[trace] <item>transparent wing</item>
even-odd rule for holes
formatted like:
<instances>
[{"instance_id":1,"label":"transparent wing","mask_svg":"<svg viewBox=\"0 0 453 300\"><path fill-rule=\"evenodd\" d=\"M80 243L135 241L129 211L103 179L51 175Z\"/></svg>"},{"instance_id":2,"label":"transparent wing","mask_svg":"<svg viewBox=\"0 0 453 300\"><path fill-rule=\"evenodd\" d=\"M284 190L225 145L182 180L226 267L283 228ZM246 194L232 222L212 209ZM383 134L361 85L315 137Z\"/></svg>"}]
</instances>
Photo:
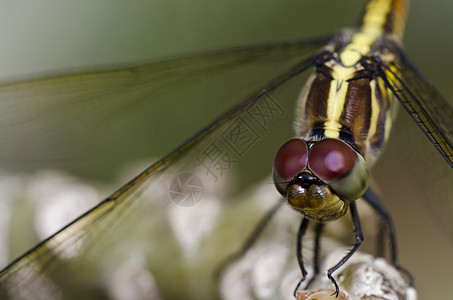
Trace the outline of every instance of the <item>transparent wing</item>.
<instances>
[{"instance_id":1,"label":"transparent wing","mask_svg":"<svg viewBox=\"0 0 453 300\"><path fill-rule=\"evenodd\" d=\"M95 105L95 114L101 112L101 120L115 123L123 110L134 109L141 118L153 118L157 125L182 105L183 114L187 114L191 105L189 99L208 97L200 106L225 107L235 99L244 99L169 154L145 170L98 205L14 261L0 273L0 287L3 298L26 298L41 299L90 297L99 298L106 278L110 278L130 260L157 290L164 299L186 298L205 299L216 297L216 290L212 276L216 267L243 240L247 227L254 222L266 205L265 197L280 198L276 191L266 192L258 203L240 204L241 212L234 209L237 194L268 174L275 149L284 139L292 134L292 109L298 93L306 78L299 76L313 65L314 59L306 54L319 46L318 42L242 49L116 71L59 77L3 86L0 91L4 95L17 96L21 90L36 96L37 90L49 93L44 106L38 100L22 118L7 121L20 127L37 120L41 130L61 123L65 130L70 130L72 122L59 117L58 112L68 107L76 109L77 115L92 112L82 109L78 110L80 101ZM39 119L40 113L50 110L57 114L48 121ZM104 117L104 108L97 105L98 98L102 105L118 101ZM113 148L128 142L127 137L115 137ZM104 80L109 84L110 93L96 86ZM183 131L194 126L185 122L177 128ZM161 126L142 129L149 132L164 130ZM11 109L16 109L18 104L3 98ZM188 68L195 63L202 63L200 68ZM79 154L71 148L71 159ZM106 129L101 122L97 124L101 131ZM160 111L159 105L163 105L168 111ZM89 129L95 131L99 130L90 124ZM125 84L130 88L127 92L123 90ZM56 149L64 155L66 149ZM174 96L178 101L168 103ZM124 100L116 94L123 93ZM124 133L134 134L126 129ZM217 74L221 68L223 75Z\"/></svg>"},{"instance_id":2,"label":"transparent wing","mask_svg":"<svg viewBox=\"0 0 453 300\"><path fill-rule=\"evenodd\" d=\"M117 171L117 167L133 158L161 157L234 104L246 94L254 90L298 61L308 53L320 47L328 38L311 41L254 46L191 56L184 58L102 71L56 76L0 85L0 141L3 146L0 156L0 164L11 169L28 170L40 167L53 167L62 168L78 174L102 177Z\"/></svg>"},{"instance_id":3,"label":"transparent wing","mask_svg":"<svg viewBox=\"0 0 453 300\"><path fill-rule=\"evenodd\" d=\"M402 172L406 171L405 175L396 176L393 178L404 178L399 185L398 189L407 190L406 197L410 199L404 203L406 207L411 207L413 200L417 199L429 213L438 227L447 237L451 237L453 232L453 220L452 216L453 206L451 199L453 195L453 173L451 169L453 165L453 110L450 102L445 99L437 90L410 62L404 54L400 53L401 59L398 63L391 65L389 70L397 70L387 77L388 83L394 94L412 119L414 120L423 133L428 138L429 142L411 128L409 122L405 122L404 116L399 118L394 127L394 136L390 139L388 148L392 148L395 143L395 149L391 150L397 158L389 168L395 169L398 165ZM404 188L402 183L410 180L409 187ZM441 153L443 159L437 154L432 145ZM387 189L391 190L391 183L387 183ZM392 191L397 194L396 187ZM445 164L445 159L449 165Z\"/></svg>"},{"instance_id":4,"label":"transparent wing","mask_svg":"<svg viewBox=\"0 0 453 300\"><path fill-rule=\"evenodd\" d=\"M453 167L453 109L451 105L422 74L420 74L403 53L400 53L401 60L397 64L393 64L388 71L393 72L393 76L387 76L388 84L396 97L404 108L410 115L419 127L445 159L450 166ZM397 72L391 71L393 66Z\"/></svg>"}]
</instances>

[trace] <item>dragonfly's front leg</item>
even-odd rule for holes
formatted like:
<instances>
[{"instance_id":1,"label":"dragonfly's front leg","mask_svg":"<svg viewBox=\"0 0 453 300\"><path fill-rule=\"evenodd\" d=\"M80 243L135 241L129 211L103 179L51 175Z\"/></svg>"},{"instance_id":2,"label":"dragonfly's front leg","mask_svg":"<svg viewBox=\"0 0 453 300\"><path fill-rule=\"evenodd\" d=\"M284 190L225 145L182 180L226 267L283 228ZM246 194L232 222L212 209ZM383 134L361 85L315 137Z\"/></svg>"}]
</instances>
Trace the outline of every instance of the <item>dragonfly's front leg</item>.
<instances>
[{"instance_id":1,"label":"dragonfly's front leg","mask_svg":"<svg viewBox=\"0 0 453 300\"><path fill-rule=\"evenodd\" d=\"M302 278L297 285L294 291L294 297L298 296L297 295L297 292L300 286L305 279L306 279L307 273L304 266L302 251L302 240L308 226L309 222L309 220L305 218L304 217L299 228L298 234L297 237L297 257L300 269L302 273Z\"/></svg>"},{"instance_id":2,"label":"dragonfly's front leg","mask_svg":"<svg viewBox=\"0 0 453 300\"><path fill-rule=\"evenodd\" d=\"M338 297L339 293L339 287L332 275L335 271L348 261L350 257L354 254L359 247L363 241L363 234L358 214L356 206L354 202L350 202L350 207L353 223L355 235L355 242L353 246L349 252L333 267L328 270L327 275L332 282L335 286L335 291L332 295Z\"/></svg>"},{"instance_id":3,"label":"dragonfly's front leg","mask_svg":"<svg viewBox=\"0 0 453 300\"><path fill-rule=\"evenodd\" d=\"M313 264L314 272L312 277L308 282L306 287L308 287L315 281L318 276L320 272L320 242L322 231L324 227L324 223L318 223L316 224L315 233L314 249L313 260Z\"/></svg>"},{"instance_id":4,"label":"dragonfly's front leg","mask_svg":"<svg viewBox=\"0 0 453 300\"><path fill-rule=\"evenodd\" d=\"M405 275L409 281L409 285L413 285L413 278L411 274L407 270L400 266L398 262L397 251L397 247L394 227L390 215L386 209L382 204L378 196L374 192L371 188L368 188L363 197L373 208L379 215L387 229L387 233L390 240L390 248L391 262L394 267ZM381 243L383 241L378 241Z\"/></svg>"}]
</instances>

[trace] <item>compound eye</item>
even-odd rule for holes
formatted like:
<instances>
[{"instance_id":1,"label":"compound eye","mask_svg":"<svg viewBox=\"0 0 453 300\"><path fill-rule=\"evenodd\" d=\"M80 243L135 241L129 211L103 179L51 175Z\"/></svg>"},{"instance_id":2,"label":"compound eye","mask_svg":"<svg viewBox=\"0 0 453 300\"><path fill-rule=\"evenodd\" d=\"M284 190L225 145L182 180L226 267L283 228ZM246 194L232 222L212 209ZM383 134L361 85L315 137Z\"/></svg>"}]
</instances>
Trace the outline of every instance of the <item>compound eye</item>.
<instances>
[{"instance_id":1,"label":"compound eye","mask_svg":"<svg viewBox=\"0 0 453 300\"><path fill-rule=\"evenodd\" d=\"M308 163L310 170L312 170L314 174L327 183L331 182L345 176L350 172L351 172L355 164L357 156L355 151L346 143L340 140L334 139L325 139L314 145L310 150L310 155L308 159Z\"/></svg>"},{"instance_id":2,"label":"compound eye","mask_svg":"<svg viewBox=\"0 0 453 300\"><path fill-rule=\"evenodd\" d=\"M305 141L301 140L302 139L293 138L284 143L279 149L276 154L274 160L273 169L274 167L274 177L286 182L291 180L304 169L307 165L308 147Z\"/></svg>"}]
</instances>

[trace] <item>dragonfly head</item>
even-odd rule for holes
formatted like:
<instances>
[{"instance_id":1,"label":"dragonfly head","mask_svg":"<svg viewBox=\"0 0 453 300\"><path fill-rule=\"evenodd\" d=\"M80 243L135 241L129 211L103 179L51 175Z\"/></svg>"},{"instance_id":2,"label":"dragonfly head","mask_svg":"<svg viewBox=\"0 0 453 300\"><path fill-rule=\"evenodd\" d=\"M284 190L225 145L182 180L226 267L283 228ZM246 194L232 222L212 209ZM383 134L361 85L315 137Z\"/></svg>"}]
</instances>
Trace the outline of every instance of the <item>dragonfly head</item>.
<instances>
[{"instance_id":1,"label":"dragonfly head","mask_svg":"<svg viewBox=\"0 0 453 300\"><path fill-rule=\"evenodd\" d=\"M330 138L308 143L300 138L293 138L282 145L277 152L274 161L273 170L274 182L278 191L287 198L289 204L308 218L322 223L337 219L346 213L349 201L353 201L361 197L369 186L369 170L366 162L361 154L344 141Z\"/></svg>"}]
</instances>

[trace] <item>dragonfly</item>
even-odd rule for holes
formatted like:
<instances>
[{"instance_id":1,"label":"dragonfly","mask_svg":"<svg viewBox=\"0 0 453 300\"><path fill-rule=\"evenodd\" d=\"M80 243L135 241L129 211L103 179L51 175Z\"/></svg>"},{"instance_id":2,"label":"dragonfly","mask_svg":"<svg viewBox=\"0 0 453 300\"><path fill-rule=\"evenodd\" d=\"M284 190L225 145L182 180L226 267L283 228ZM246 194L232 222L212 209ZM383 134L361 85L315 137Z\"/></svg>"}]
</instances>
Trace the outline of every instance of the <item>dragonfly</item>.
<instances>
[{"instance_id":1,"label":"dragonfly","mask_svg":"<svg viewBox=\"0 0 453 300\"><path fill-rule=\"evenodd\" d=\"M6 285L24 291L33 291L34 287L45 292L58 294L59 288L51 282L58 279L58 271L64 267L71 268L79 263L90 266L90 262L87 258L77 261L81 253L89 252L89 241L99 240L99 250L102 245L101 237L105 240L118 240L119 230L114 230L121 228L122 236L130 234L134 227L132 219L154 218L155 226L163 224L168 227L165 221L160 222L156 214L169 204L179 201L177 190L169 190L175 180L194 179L190 175L194 174L196 170L208 178L195 182L199 196L193 198L194 201L210 188L202 189L209 179L219 185L223 185L223 174L210 173L204 166L202 158L216 150L231 148L233 152L224 157L224 162L232 165L244 155L253 155L253 150L240 148L236 145L229 143L224 129L239 125L256 126L252 127L254 134L247 140L267 142L265 137L271 129L270 123L276 126L278 116L282 117L288 109L284 107L281 99L292 98L293 106L295 97L289 97L283 93L292 89L300 89L300 80L315 63L319 50L330 41L332 37L326 37L305 42L243 48L184 59L163 62L131 69L107 72L101 76L91 75L95 80L109 77L130 80L138 87L148 81L153 82L153 73L160 78L165 77L167 81L160 81L151 89L163 94L163 104L174 79L178 77L185 86L173 93L171 97L184 97L184 92L193 89L199 91L187 77L200 78L208 77L209 72L224 69L226 78L229 71L239 69L243 72L253 74L253 82L244 81L243 86L232 91L227 86L223 92L238 93L246 86L258 86L253 94L247 89L247 97L238 97L246 100L228 111L221 117L182 146L135 178L93 209L55 235L42 243L5 269L2 278L6 278ZM421 77L406 60L398 62L397 68L405 68L395 73L395 77L405 83L415 80L437 99L442 99L426 80ZM263 60L278 74L283 74L273 79L260 77ZM54 82L50 79L32 81L41 90L55 86ZM392 83L396 87L393 93L404 93L417 84L402 86L397 81ZM8 84L3 90L7 93L32 85L28 81L26 85L16 84ZM191 69L189 73L185 73L185 65L203 61L199 70ZM88 89L88 100L96 99L97 95L106 95L101 91ZM444 157L448 160L449 152L448 148L442 148L449 143L436 143L443 152ZM215 89L215 95L199 94L201 98L212 99L222 90L221 86ZM66 78L73 84L74 91L84 92L78 88L75 80L78 75ZM144 97L146 93L141 95L140 91L130 90L130 94ZM77 103L61 102L70 107L77 109ZM435 112L441 115L450 113L448 109ZM282 53L291 58L283 64ZM441 124L449 118L442 118L435 124ZM66 253L65 249L72 249L77 254ZM25 116L24 120L16 120L19 124L26 121L29 116ZM53 110L65 109L57 104ZM449 142L449 135L444 133L443 137ZM244 61L250 65L249 71L244 65ZM108 130L100 124L99 130ZM127 221L116 220L118 216ZM59 284L69 286L67 281ZM82 79L91 79L89 74ZM174 174L184 175L180 177L173 177ZM141 74L152 74L147 77ZM178 203L182 206L190 205ZM99 259L99 252L95 257Z\"/></svg>"}]
</instances>

